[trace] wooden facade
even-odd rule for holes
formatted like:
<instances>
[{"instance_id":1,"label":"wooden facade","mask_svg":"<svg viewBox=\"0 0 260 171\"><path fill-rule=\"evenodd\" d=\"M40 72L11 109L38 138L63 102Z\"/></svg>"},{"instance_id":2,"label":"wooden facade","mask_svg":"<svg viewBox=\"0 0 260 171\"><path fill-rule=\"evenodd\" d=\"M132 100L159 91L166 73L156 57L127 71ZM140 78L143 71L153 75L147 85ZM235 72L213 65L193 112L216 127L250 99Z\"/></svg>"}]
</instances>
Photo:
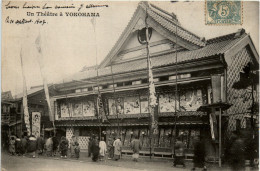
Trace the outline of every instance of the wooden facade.
<instances>
[{"instance_id":1,"label":"wooden facade","mask_svg":"<svg viewBox=\"0 0 260 171\"><path fill-rule=\"evenodd\" d=\"M207 40L205 40L181 27L175 16L153 5L149 5L145 2L140 2L131 20L117 42L100 65L90 69L85 68L80 72L67 79L62 83L55 85L56 95L52 97L55 116L55 125L60 128L66 129L66 135L69 140L73 134L77 136L82 149L87 149L88 137L94 134L105 136L107 141L109 137L120 136L123 143L125 153L130 153L129 144L134 134L138 136L142 143L143 147L141 154L145 155L149 153L150 142L149 137L150 116L148 108L148 98L147 63L145 46L140 44L137 39L138 30L144 28L144 18L148 15L147 23L152 30L150 47L152 68L156 90L158 105L155 109L158 119L159 130L155 137L153 143L155 147L154 155L167 156L171 157L173 153L173 141L175 137L181 135L188 154L192 154L194 136L199 135L204 138L206 142L208 158L215 157L216 153L214 149L215 143L212 139L208 113L197 111L200 106L213 103L212 86L212 75L222 75L224 79L222 92L227 102L233 105L230 109L224 112L225 116L233 115L227 119L228 125L223 124L223 128L226 132L234 130L234 120L240 119L244 127L243 119L246 113L246 109L250 106L250 101L240 103L244 100L235 96L239 93L232 89L232 84L239 79L239 73L249 60L258 67L258 55L248 34L242 29L234 33ZM108 116L99 118L97 114L97 102L98 92L100 92L104 113ZM177 93L175 93L177 81ZM237 115L238 111L242 113ZM238 90L241 92L246 90Z\"/></svg>"}]
</instances>

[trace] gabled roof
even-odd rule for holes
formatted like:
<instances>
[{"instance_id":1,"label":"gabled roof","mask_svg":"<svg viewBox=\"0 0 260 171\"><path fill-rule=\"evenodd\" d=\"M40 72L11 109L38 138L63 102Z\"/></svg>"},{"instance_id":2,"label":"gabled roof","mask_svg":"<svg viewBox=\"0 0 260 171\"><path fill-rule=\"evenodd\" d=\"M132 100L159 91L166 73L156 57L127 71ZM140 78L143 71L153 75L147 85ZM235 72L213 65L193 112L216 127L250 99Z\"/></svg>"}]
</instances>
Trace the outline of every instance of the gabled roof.
<instances>
[{"instance_id":1,"label":"gabled roof","mask_svg":"<svg viewBox=\"0 0 260 171\"><path fill-rule=\"evenodd\" d=\"M120 49L126 41L134 28L139 18L145 18L146 14L146 9L147 11L148 19L147 21L149 26L153 26L155 23L156 27L153 28L157 31L167 36L171 41L175 42L176 40L176 34L179 40L177 44L181 44L183 46L187 46L184 48L191 50L197 49L201 47L205 46L205 42L198 36L192 33L186 29L182 27L181 26L177 19L175 14L171 14L154 5L150 4L147 2L140 2L134 14L125 29L121 35L118 40L105 58L101 63L99 67L102 68L109 65L114 59L113 59L119 51Z\"/></svg>"},{"instance_id":2,"label":"gabled roof","mask_svg":"<svg viewBox=\"0 0 260 171\"><path fill-rule=\"evenodd\" d=\"M249 35L245 33L241 34L243 35L236 36L237 31L236 33L234 33L208 40L206 46L199 49L194 50L190 51L185 51L177 52L177 57L178 63L182 63L194 61L202 59L209 57L221 55L244 39L249 39ZM147 68L147 59L140 59L138 60L112 65L113 74L125 73L135 71L142 70ZM153 69L154 68L171 65L175 64L175 60L176 52L170 53L158 56L151 56L151 61ZM89 70L87 71L77 73L70 77L64 80L64 82L72 82L76 80L80 80L93 78L97 76L97 70ZM111 66L98 69L98 76L102 76L111 75Z\"/></svg>"}]
</instances>

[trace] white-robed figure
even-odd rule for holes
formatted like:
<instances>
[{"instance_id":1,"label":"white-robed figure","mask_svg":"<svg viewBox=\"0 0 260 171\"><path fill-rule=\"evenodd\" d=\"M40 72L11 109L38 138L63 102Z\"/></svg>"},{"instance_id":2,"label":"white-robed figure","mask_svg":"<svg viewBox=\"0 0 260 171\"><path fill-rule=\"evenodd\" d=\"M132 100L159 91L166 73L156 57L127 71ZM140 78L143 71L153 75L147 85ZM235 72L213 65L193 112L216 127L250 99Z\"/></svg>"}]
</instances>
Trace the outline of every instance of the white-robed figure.
<instances>
[{"instance_id":1,"label":"white-robed figure","mask_svg":"<svg viewBox=\"0 0 260 171\"><path fill-rule=\"evenodd\" d=\"M122 144L120 138L118 137L114 142L113 144L114 148L114 158L116 161L120 159L122 147Z\"/></svg>"},{"instance_id":2,"label":"white-robed figure","mask_svg":"<svg viewBox=\"0 0 260 171\"><path fill-rule=\"evenodd\" d=\"M102 159L104 158L107 151L107 146L104 140L104 137L101 137L101 141L99 142L100 154L100 160L104 160Z\"/></svg>"}]
</instances>

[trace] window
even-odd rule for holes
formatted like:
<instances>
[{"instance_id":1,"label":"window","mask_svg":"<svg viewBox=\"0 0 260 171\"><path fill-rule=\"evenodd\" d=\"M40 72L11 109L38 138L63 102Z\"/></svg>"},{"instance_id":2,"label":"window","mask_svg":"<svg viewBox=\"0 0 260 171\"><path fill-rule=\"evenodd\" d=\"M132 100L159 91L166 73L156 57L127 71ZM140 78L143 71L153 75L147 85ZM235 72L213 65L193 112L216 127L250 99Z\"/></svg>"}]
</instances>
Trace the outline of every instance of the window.
<instances>
[{"instance_id":1,"label":"window","mask_svg":"<svg viewBox=\"0 0 260 171\"><path fill-rule=\"evenodd\" d=\"M21 107L22 107L21 103L18 103L18 107L17 112L20 113L21 113Z\"/></svg>"},{"instance_id":2,"label":"window","mask_svg":"<svg viewBox=\"0 0 260 171\"><path fill-rule=\"evenodd\" d=\"M124 84L125 86L132 85L132 82L130 80L129 82L125 82Z\"/></svg>"},{"instance_id":3,"label":"window","mask_svg":"<svg viewBox=\"0 0 260 171\"><path fill-rule=\"evenodd\" d=\"M117 83L117 87L122 87L123 85L123 83Z\"/></svg>"},{"instance_id":4,"label":"window","mask_svg":"<svg viewBox=\"0 0 260 171\"><path fill-rule=\"evenodd\" d=\"M169 80L169 77L167 76L162 76L164 77L160 77L159 80L161 81L165 81Z\"/></svg>"}]
</instances>

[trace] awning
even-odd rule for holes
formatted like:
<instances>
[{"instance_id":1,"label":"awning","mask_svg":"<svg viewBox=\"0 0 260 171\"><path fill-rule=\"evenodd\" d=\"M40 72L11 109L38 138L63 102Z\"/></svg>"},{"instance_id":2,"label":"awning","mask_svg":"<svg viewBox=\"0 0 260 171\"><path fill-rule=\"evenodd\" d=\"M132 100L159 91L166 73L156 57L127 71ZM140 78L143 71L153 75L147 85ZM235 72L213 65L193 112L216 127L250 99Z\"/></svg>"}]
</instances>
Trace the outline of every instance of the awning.
<instances>
[{"instance_id":1,"label":"awning","mask_svg":"<svg viewBox=\"0 0 260 171\"><path fill-rule=\"evenodd\" d=\"M69 127L73 126L80 127L99 127L97 126L106 127L115 127L120 126L118 127L133 126L149 126L149 124L148 122L138 123L119 123L119 125L116 123L110 123L112 124L107 123L103 124L97 123L79 123L63 122L62 122L54 124L58 127ZM176 125L204 125L208 124L207 122L199 121L180 121L176 123ZM167 125L171 126L175 125L175 123L173 122L158 122L159 126L167 126Z\"/></svg>"}]
</instances>

